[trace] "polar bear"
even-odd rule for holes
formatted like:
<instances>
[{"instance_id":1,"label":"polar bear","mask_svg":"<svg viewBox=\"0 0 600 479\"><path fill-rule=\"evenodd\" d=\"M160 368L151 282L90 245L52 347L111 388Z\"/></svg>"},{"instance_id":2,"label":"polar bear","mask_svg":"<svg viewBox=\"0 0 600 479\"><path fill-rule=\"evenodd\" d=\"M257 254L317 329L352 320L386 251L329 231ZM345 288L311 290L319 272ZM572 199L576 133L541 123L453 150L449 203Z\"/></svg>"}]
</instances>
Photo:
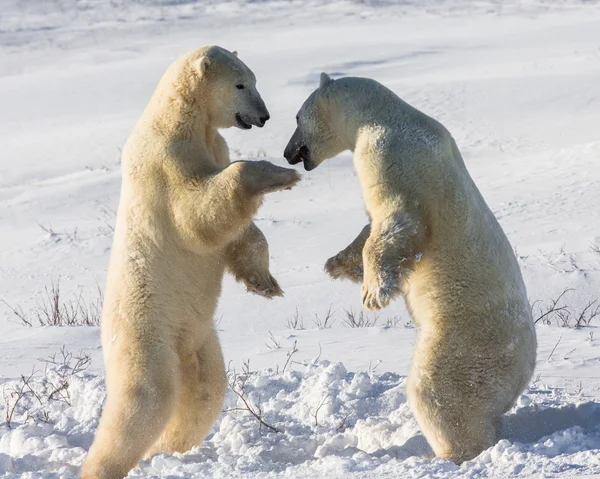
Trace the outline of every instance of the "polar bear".
<instances>
[{"instance_id":1,"label":"polar bear","mask_svg":"<svg viewBox=\"0 0 600 479\"><path fill-rule=\"evenodd\" d=\"M266 193L292 188L299 179L297 172L262 161L229 163L227 146L217 129L235 126L244 129L264 125L270 116L258 92L254 73L233 53L214 45L191 51L169 67L123 149L123 183L109 268L101 331L106 374L107 398L94 442L81 472L81 478L121 479L143 457L158 452L185 451L203 440L220 412L226 388L225 368L220 346L212 321L219 297L224 271L226 267L253 291L268 297L282 294L269 272L267 242L251 220Z\"/></svg>"},{"instance_id":2,"label":"polar bear","mask_svg":"<svg viewBox=\"0 0 600 479\"><path fill-rule=\"evenodd\" d=\"M402 292L417 328L417 341L407 386L410 403L423 432L437 456L459 463L473 458L496 441L501 415L509 409L530 380L535 365L536 337L530 307L519 267L509 242L470 176L452 136L440 123L410 106L381 84L366 78L343 78L335 80L322 73L320 87L308 97L297 115L297 127L283 155L292 165L303 161L305 170L311 170L327 159L345 150L352 150L370 222L348 247L326 262L326 271L334 278L343 278L362 283L362 300L365 307L376 310L384 307Z\"/></svg>"}]
</instances>

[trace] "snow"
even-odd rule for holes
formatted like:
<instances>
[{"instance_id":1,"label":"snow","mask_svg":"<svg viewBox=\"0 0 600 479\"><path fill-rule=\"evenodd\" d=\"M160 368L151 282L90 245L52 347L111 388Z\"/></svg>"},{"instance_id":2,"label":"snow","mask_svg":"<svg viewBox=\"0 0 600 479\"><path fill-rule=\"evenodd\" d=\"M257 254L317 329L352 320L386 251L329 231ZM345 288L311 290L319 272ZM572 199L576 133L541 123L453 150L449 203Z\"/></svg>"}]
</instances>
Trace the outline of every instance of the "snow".
<instances>
[{"instance_id":1,"label":"snow","mask_svg":"<svg viewBox=\"0 0 600 479\"><path fill-rule=\"evenodd\" d=\"M312 361L295 369L282 372L267 370L246 373L245 382L246 399L254 409L260 406L263 419L274 431L262 425L250 413L236 411L244 405L230 390L225 403L225 410L209 440L185 454L154 456L131 473L130 477L272 477L278 475L289 477L383 477L393 476L461 478L466 477L539 477L537 473L544 471L546 477L560 477L580 471L600 472L597 454L600 447L600 404L579 398L561 389L534 386L505 419L503 439L475 459L459 466L437 459L429 459L432 453L410 412L404 391L405 377L394 373L348 372L342 364L325 361ZM4 464L6 478L20 477L22 472L41 469L54 472L26 477L69 477L81 463L93 437L90 432L96 426L104 390L101 378L80 373L69 385L71 405L55 402L51 404L48 424L25 424L14 429L0 428L0 464ZM18 413L32 415L40 412L35 407L25 403Z\"/></svg>"},{"instance_id":2,"label":"snow","mask_svg":"<svg viewBox=\"0 0 600 479\"><path fill-rule=\"evenodd\" d=\"M576 315L600 295L600 256L589 247L600 242L600 35L600 3L580 0L438 1L176 1L143 0L132 2L1 0L0 11L0 299L27 312L38 309L46 287L59 278L64 297L95 301L97 286L104 284L120 182L119 151L168 63L189 49L209 42L236 50L254 71L272 118L263 130L225 132L234 159L264 157L283 166L282 152L293 129L296 110L318 83L318 74L370 76L393 88L402 98L444 123L454 135L472 175L515 248L535 312L570 287L562 302ZM360 312L360 286L330 280L322 270L325 260L347 245L365 224L366 216L349 153L308 172L295 190L270 195L256 219L269 240L274 272L287 296L270 302L245 293L242 286L227 278L217 315L219 332L229 368L247 376L245 386L252 404L260 406L266 422L282 432L272 432L241 408L241 400L230 390L222 417L205 443L184 455L159 455L131 472L132 477L200 477L384 478L389 477L475 478L600 477L600 317L580 329L538 323L538 360L533 382L506 418L502 441L461 467L432 457L406 402L404 387L416 334L401 300L386 308L373 328L347 328L345 311ZM92 439L105 392L97 327L23 327L4 303L0 305L0 392L12 391L41 361L61 350L89 352L92 365L69 380L69 401L37 399L30 394L16 407L11 428L0 422L0 478L74 478ZM36 373L33 388L44 388L60 370ZM5 421L6 406L0 393L0 421ZM318 329L330 310L332 327ZM289 328L296 315L303 328ZM241 373L248 359L251 372Z\"/></svg>"}]
</instances>

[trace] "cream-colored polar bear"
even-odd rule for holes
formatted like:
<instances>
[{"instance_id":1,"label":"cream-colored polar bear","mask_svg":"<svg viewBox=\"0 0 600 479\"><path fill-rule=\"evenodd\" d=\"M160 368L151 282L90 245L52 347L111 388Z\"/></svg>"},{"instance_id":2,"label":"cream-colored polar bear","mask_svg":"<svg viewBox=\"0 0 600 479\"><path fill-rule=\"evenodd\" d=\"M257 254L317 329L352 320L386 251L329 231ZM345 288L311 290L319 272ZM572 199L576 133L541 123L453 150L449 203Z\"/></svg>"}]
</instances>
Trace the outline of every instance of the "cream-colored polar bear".
<instances>
[{"instance_id":1,"label":"cream-colored polar bear","mask_svg":"<svg viewBox=\"0 0 600 479\"><path fill-rule=\"evenodd\" d=\"M326 269L333 277L362 281L362 303L371 310L385 307L398 293L403 293L418 330L413 362L408 381L408 394L415 415L434 452L440 457L458 462L471 459L497 440L497 428L501 415L511 407L530 379L535 365L536 339L531 312L521 274L513 251L505 235L471 178L452 136L441 124L410 106L376 81L364 78L344 78L333 81L323 73L320 86L304 103L297 116L298 126L283 154L291 164L303 161L307 171L345 150L352 150L370 222L351 245L326 262Z\"/></svg>"},{"instance_id":2,"label":"cream-colored polar bear","mask_svg":"<svg viewBox=\"0 0 600 479\"><path fill-rule=\"evenodd\" d=\"M102 341L106 372L107 398L96 437L80 475L84 478L121 479L143 457L158 452L184 451L202 441L220 412L226 387L225 371L220 345L212 323L226 266L252 290L268 297L282 293L269 272L267 242L260 231L251 221L265 193L292 187L299 179L297 172L264 162L229 162L228 149L217 128L262 126L270 116L256 88L255 75L235 54L213 45L192 51L169 66L123 150L123 180L102 320Z\"/></svg>"}]
</instances>

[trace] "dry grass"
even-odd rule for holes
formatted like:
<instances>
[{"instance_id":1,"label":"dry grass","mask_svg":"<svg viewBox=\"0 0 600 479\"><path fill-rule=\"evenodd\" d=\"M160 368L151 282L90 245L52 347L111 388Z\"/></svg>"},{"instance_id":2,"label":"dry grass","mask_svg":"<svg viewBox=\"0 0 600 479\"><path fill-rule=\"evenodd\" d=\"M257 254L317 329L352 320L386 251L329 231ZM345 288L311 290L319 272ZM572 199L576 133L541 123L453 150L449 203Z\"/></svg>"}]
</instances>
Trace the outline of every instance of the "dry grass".
<instances>
[{"instance_id":1,"label":"dry grass","mask_svg":"<svg viewBox=\"0 0 600 479\"><path fill-rule=\"evenodd\" d=\"M305 329L304 325L304 321L302 317L301 317L299 313L298 308L296 308L294 316L293 316L287 320L287 325L288 329L295 330L303 330Z\"/></svg>"},{"instance_id":2,"label":"dry grass","mask_svg":"<svg viewBox=\"0 0 600 479\"><path fill-rule=\"evenodd\" d=\"M315 314L315 318L313 322L317 328L321 330L324 329L329 329L335 324L336 320L332 311L331 305L325 315L321 317Z\"/></svg>"},{"instance_id":3,"label":"dry grass","mask_svg":"<svg viewBox=\"0 0 600 479\"><path fill-rule=\"evenodd\" d=\"M410 319L403 322L402 316L392 316L382 321L382 313L367 313L363 311L356 312L352 308L344 311L344 317L342 320L342 325L351 328L364 328L373 327L380 325L384 328L394 328L400 326L409 327L411 323ZM323 317L316 314L313 323L318 329L329 329L336 323L335 313L330 305L330 307ZM305 326L304 319L296 308L295 314L291 317L287 319L287 327L291 330L304 330Z\"/></svg>"},{"instance_id":4,"label":"dry grass","mask_svg":"<svg viewBox=\"0 0 600 479\"><path fill-rule=\"evenodd\" d=\"M343 323L346 327L355 328L372 327L376 326L381 316L380 314L375 314L367 315L363 310L357 313L352 309L344 311L345 315L345 320L344 318Z\"/></svg>"},{"instance_id":5,"label":"dry grass","mask_svg":"<svg viewBox=\"0 0 600 479\"><path fill-rule=\"evenodd\" d=\"M99 326L103 301L103 291L97 287L95 299L86 303L81 292L73 295L73 299L63 298L60 287L60 277L56 282L52 281L50 288L46 287L35 308L26 313L20 305L13 306L2 300L21 324L28 327L39 326Z\"/></svg>"}]
</instances>

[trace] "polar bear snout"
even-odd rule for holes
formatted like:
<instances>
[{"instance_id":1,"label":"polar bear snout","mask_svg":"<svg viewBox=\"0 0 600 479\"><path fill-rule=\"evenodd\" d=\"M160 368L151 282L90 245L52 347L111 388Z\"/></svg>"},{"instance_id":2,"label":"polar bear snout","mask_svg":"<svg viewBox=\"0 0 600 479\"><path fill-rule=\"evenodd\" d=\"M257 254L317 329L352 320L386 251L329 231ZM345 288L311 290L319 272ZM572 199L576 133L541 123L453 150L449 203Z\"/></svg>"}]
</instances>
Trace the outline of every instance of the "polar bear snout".
<instances>
[{"instance_id":1,"label":"polar bear snout","mask_svg":"<svg viewBox=\"0 0 600 479\"><path fill-rule=\"evenodd\" d=\"M284 151L284 156L290 165L294 165L304 161L304 167L306 171L313 170L315 166L312 161L310 151L307 145L303 143L299 130L297 128Z\"/></svg>"},{"instance_id":2,"label":"polar bear snout","mask_svg":"<svg viewBox=\"0 0 600 479\"><path fill-rule=\"evenodd\" d=\"M267 111L266 115L260 117L259 120L259 124L256 126L262 127L264 126L266 122L270 119L270 116L268 112Z\"/></svg>"},{"instance_id":3,"label":"polar bear snout","mask_svg":"<svg viewBox=\"0 0 600 479\"><path fill-rule=\"evenodd\" d=\"M254 88L246 88L241 91L246 93L242 93L242 98L238 97L237 111L235 114L236 126L242 129L249 129L255 126L262 128L270 118L269 112L265 104L257 90Z\"/></svg>"},{"instance_id":4,"label":"polar bear snout","mask_svg":"<svg viewBox=\"0 0 600 479\"><path fill-rule=\"evenodd\" d=\"M244 115L238 112L235 116L236 122L238 127L242 129L250 129L255 126L262 128L270 118L269 112L265 109L264 113L257 115Z\"/></svg>"},{"instance_id":5,"label":"polar bear snout","mask_svg":"<svg viewBox=\"0 0 600 479\"><path fill-rule=\"evenodd\" d=\"M284 152L284 156L290 165L294 165L304 161L304 166L307 171L310 171L314 167L310 159L310 152L307 146L303 145L296 149L295 149L293 153L287 152L289 151Z\"/></svg>"}]
</instances>

